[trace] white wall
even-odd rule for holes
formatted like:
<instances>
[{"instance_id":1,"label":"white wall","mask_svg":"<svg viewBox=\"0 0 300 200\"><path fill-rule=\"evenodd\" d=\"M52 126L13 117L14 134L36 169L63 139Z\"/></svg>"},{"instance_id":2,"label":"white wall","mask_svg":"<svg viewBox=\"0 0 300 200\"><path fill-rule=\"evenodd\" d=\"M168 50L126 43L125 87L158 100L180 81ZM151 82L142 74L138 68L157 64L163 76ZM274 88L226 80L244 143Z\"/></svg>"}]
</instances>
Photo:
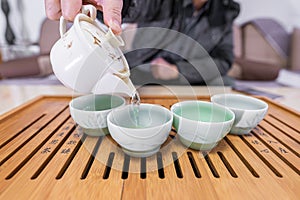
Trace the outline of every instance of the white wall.
<instances>
[{"instance_id":1,"label":"white wall","mask_svg":"<svg viewBox=\"0 0 300 200\"><path fill-rule=\"evenodd\" d=\"M240 3L241 7L241 11L239 16L236 20L237 24L243 23L249 20L259 17L268 17L276 19L280 24L284 26L287 31L292 31L293 27L300 27L300 0L235 0Z\"/></svg>"},{"instance_id":2,"label":"white wall","mask_svg":"<svg viewBox=\"0 0 300 200\"><path fill-rule=\"evenodd\" d=\"M271 17L278 20L288 31L291 31L294 26L300 27L300 0L235 0L241 3L241 12L239 16L236 21L238 23L242 23L251 19L258 17ZM21 20L18 14L17 3L23 1L24 5L25 24L29 33L29 38L31 42L37 42L39 37L39 32L42 21L45 17L44 4L44 0L12 0L8 0L11 6L10 20L17 38L20 38L20 24ZM4 43L5 21L2 11L0 11L0 45Z\"/></svg>"},{"instance_id":3,"label":"white wall","mask_svg":"<svg viewBox=\"0 0 300 200\"><path fill-rule=\"evenodd\" d=\"M42 22L45 17L44 4L44 0L8 0L9 3L11 8L10 14L9 16L12 27L17 39L20 39L21 29L21 21L22 21L19 15L18 8L17 4L21 2L22 1L24 5L24 15L25 27L27 28L29 40L32 42L37 42L39 37L39 34L40 26ZM5 32L5 25L6 27L5 17L1 9L0 10L0 45L4 44L5 42L4 36Z\"/></svg>"}]
</instances>

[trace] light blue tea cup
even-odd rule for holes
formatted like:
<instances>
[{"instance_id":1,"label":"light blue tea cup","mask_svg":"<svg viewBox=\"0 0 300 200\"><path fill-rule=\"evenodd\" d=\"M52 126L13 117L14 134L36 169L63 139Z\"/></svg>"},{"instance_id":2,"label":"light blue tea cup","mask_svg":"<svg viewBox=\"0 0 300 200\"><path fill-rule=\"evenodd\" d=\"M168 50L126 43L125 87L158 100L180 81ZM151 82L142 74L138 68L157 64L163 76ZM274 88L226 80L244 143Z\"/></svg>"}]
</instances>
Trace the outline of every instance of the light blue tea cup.
<instances>
[{"instance_id":1,"label":"light blue tea cup","mask_svg":"<svg viewBox=\"0 0 300 200\"><path fill-rule=\"evenodd\" d=\"M106 94L96 95L92 94L78 97L73 99L69 104L70 110L71 115L73 119L79 126L83 128L83 132L90 136L99 136L108 134L107 121L107 115L114 109L125 105L125 100L123 97L114 95Z\"/></svg>"},{"instance_id":2,"label":"light blue tea cup","mask_svg":"<svg viewBox=\"0 0 300 200\"><path fill-rule=\"evenodd\" d=\"M215 147L230 130L234 121L235 116L233 112L227 108L223 106L217 105L209 102L199 101L184 101L172 105L171 110L174 117L173 121L173 125L177 131L180 140L184 145L193 149L204 151L208 151Z\"/></svg>"},{"instance_id":3,"label":"light blue tea cup","mask_svg":"<svg viewBox=\"0 0 300 200\"><path fill-rule=\"evenodd\" d=\"M146 104L142 103L138 107L133 105L127 105L121 108L115 109L109 114L107 119L109 131L113 139L121 146L123 151L127 154L134 157L147 157L152 155L159 151L160 147L166 140L171 130L173 117L171 112L167 109L159 105L150 104Z\"/></svg>"}]
</instances>

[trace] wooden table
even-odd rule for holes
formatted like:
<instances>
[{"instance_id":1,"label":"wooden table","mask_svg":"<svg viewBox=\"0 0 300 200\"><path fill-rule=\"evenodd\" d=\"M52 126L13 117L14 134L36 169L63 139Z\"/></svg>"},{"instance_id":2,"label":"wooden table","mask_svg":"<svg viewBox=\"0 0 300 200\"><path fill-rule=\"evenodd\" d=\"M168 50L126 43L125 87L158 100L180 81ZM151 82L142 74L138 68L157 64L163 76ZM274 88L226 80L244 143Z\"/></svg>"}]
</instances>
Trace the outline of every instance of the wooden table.
<instances>
[{"instance_id":1,"label":"wooden table","mask_svg":"<svg viewBox=\"0 0 300 200\"><path fill-rule=\"evenodd\" d=\"M1 104L5 102L12 107L39 94L56 95L40 97L20 107L0 116L0 199L149 199L295 199L299 197L300 174L299 146L300 136L299 114L267 99L263 99L269 104L268 116L248 135L244 136L228 135L210 152L201 152L185 148L179 141L175 130L171 131L167 140L163 145L159 153L145 159L134 158L126 156L110 136L94 137L86 136L71 118L68 108L68 104L72 97L73 92L60 87L28 87L24 86L7 88L2 94L6 95ZM215 93L232 92L230 88L176 87L163 88L159 87L148 87L140 90L143 102L160 104L168 108L177 101L191 98L191 94L201 100L209 101L209 96ZM16 92L19 100L11 103L15 98Z\"/></svg>"}]
</instances>

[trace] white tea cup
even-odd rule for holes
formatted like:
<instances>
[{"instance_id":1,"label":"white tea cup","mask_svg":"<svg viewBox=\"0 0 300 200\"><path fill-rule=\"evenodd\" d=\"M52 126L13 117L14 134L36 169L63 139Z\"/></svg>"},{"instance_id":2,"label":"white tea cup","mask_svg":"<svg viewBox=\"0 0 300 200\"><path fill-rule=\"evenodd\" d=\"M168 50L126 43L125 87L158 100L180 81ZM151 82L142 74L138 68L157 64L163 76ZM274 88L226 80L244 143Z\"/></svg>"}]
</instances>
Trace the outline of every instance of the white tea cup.
<instances>
[{"instance_id":1,"label":"white tea cup","mask_svg":"<svg viewBox=\"0 0 300 200\"><path fill-rule=\"evenodd\" d=\"M252 97L244 95L238 94L216 94L211 97L211 102L222 105L227 107L235 113L235 120L233 126L230 131L230 133L239 135L248 134L252 129L256 127L259 123L265 116L268 110L268 104L262 100Z\"/></svg>"}]
</instances>

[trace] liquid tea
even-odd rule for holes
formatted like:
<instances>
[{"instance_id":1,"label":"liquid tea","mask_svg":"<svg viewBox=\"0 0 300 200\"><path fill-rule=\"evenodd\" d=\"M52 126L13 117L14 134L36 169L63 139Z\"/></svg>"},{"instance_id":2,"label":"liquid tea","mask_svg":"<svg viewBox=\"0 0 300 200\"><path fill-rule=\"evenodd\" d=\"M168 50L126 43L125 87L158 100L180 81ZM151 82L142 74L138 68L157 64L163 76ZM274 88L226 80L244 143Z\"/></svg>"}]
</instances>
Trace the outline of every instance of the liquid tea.
<instances>
[{"instance_id":1,"label":"liquid tea","mask_svg":"<svg viewBox=\"0 0 300 200\"><path fill-rule=\"evenodd\" d=\"M136 91L132 97L131 98L131 103L133 111L133 115L134 121L136 128L140 127L139 118L140 97L137 91Z\"/></svg>"}]
</instances>

